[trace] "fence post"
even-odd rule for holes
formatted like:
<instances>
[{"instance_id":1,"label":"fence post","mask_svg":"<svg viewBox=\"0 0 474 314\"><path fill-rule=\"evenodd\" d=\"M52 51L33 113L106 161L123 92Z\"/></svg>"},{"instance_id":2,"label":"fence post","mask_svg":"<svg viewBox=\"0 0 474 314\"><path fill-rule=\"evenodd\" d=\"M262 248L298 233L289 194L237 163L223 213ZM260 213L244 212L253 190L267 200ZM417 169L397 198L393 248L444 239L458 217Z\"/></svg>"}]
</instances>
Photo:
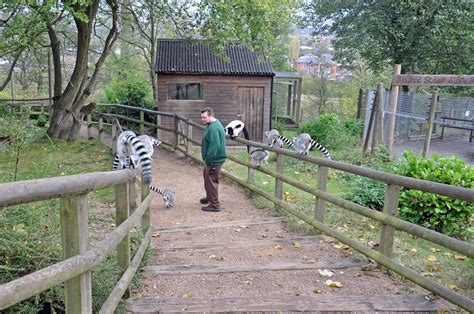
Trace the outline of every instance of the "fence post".
<instances>
[{"instance_id":1,"label":"fence post","mask_svg":"<svg viewBox=\"0 0 474 314\"><path fill-rule=\"evenodd\" d=\"M372 141L371 152L373 153L376 147L383 143L383 114L384 94L383 83L377 83L377 100L375 103L376 108L375 117L374 134L373 132Z\"/></svg>"},{"instance_id":2,"label":"fence post","mask_svg":"<svg viewBox=\"0 0 474 314\"><path fill-rule=\"evenodd\" d=\"M64 259L80 254L84 253L88 250L89 244L88 219L88 214L87 193L80 195L68 195L61 197L60 202L61 232L63 254ZM67 313L92 313L92 299L91 276L91 272L87 271L78 276L64 282L65 288L65 309Z\"/></svg>"},{"instance_id":3,"label":"fence post","mask_svg":"<svg viewBox=\"0 0 474 314\"><path fill-rule=\"evenodd\" d=\"M136 201L137 195L136 182L136 178L134 175L129 181L128 192L129 190L129 207L130 215L132 215L137 207L137 199Z\"/></svg>"},{"instance_id":4,"label":"fence post","mask_svg":"<svg viewBox=\"0 0 474 314\"><path fill-rule=\"evenodd\" d=\"M319 191L326 192L327 188L327 184L328 174L329 168L324 166L319 165L318 167L317 182L317 188ZM315 203L314 216L315 220L320 221L318 222L324 223L324 216L326 201L318 197L316 197ZM315 234L319 234L320 232L316 229L312 230Z\"/></svg>"},{"instance_id":5,"label":"fence post","mask_svg":"<svg viewBox=\"0 0 474 314\"><path fill-rule=\"evenodd\" d=\"M139 130L140 134L144 134L144 111L140 111L139 116L140 114L140 126Z\"/></svg>"},{"instance_id":6,"label":"fence post","mask_svg":"<svg viewBox=\"0 0 474 314\"><path fill-rule=\"evenodd\" d=\"M103 121L103 117L102 114L99 118L98 128L99 130L98 129L99 135L99 139L102 143L104 139L104 134Z\"/></svg>"},{"instance_id":7,"label":"fence post","mask_svg":"<svg viewBox=\"0 0 474 314\"><path fill-rule=\"evenodd\" d=\"M390 100L390 106L388 114L387 123L387 136L386 140L388 151L390 158L392 157L393 149L394 132L396 116L395 116L397 108L398 97L399 87L398 85L392 85ZM400 75L401 71L401 64L394 64L394 75Z\"/></svg>"},{"instance_id":8,"label":"fence post","mask_svg":"<svg viewBox=\"0 0 474 314\"><path fill-rule=\"evenodd\" d=\"M92 114L87 114L87 138L88 140L92 138L93 138L92 133Z\"/></svg>"},{"instance_id":9,"label":"fence post","mask_svg":"<svg viewBox=\"0 0 474 314\"><path fill-rule=\"evenodd\" d=\"M425 127L426 128L426 132L424 145L423 150L422 157L426 158L427 154L428 153L431 139L431 135L433 128L433 122L435 115L438 95L438 91L434 91L431 96L430 109L429 113L428 120Z\"/></svg>"},{"instance_id":10,"label":"fence post","mask_svg":"<svg viewBox=\"0 0 474 314\"><path fill-rule=\"evenodd\" d=\"M284 199L283 198L283 181L280 179L276 178L275 181L275 197L280 200ZM280 154L277 153L276 164L276 169L277 173L283 175L284 173L284 155ZM279 206L275 205L275 209L278 210L281 208Z\"/></svg>"},{"instance_id":11,"label":"fence post","mask_svg":"<svg viewBox=\"0 0 474 314\"><path fill-rule=\"evenodd\" d=\"M192 142L189 140L191 139L192 141L193 135L193 127L192 125L188 123L187 128L187 129L186 152L187 155L190 156L192 155Z\"/></svg>"},{"instance_id":12,"label":"fence post","mask_svg":"<svg viewBox=\"0 0 474 314\"><path fill-rule=\"evenodd\" d=\"M129 182L128 181L116 185L115 188L116 210L116 228L129 217ZM130 236L128 233L118 245L117 248L117 261L119 266L123 269L127 269L129 265L130 261Z\"/></svg>"},{"instance_id":13,"label":"fence post","mask_svg":"<svg viewBox=\"0 0 474 314\"><path fill-rule=\"evenodd\" d=\"M111 137L112 135L112 151L114 155L116 153L116 149L117 133L117 124L116 119L113 119L112 122Z\"/></svg>"},{"instance_id":14,"label":"fence post","mask_svg":"<svg viewBox=\"0 0 474 314\"><path fill-rule=\"evenodd\" d=\"M142 230L143 234L146 234L150 226L150 208L148 207L146 211L144 213L142 217ZM145 200L145 198L149 195L150 191L149 189L149 185L143 184L142 182L141 187L141 201Z\"/></svg>"},{"instance_id":15,"label":"fence post","mask_svg":"<svg viewBox=\"0 0 474 314\"><path fill-rule=\"evenodd\" d=\"M161 115L156 115L156 125L159 126L161 126L161 119L162 119ZM157 126L156 130L156 136L159 140L160 139L162 138L161 134L162 132Z\"/></svg>"},{"instance_id":16,"label":"fence post","mask_svg":"<svg viewBox=\"0 0 474 314\"><path fill-rule=\"evenodd\" d=\"M387 189L385 193L384 202L383 213L392 216L396 216L398 209L399 195L401 187L396 185L387 184ZM380 252L387 257L391 257L392 255L394 236L394 228L385 224L381 224L380 248Z\"/></svg>"},{"instance_id":17,"label":"fence post","mask_svg":"<svg viewBox=\"0 0 474 314\"><path fill-rule=\"evenodd\" d=\"M178 135L179 122L178 118L175 114L174 117L174 150L175 152L179 144L179 133Z\"/></svg>"}]
</instances>

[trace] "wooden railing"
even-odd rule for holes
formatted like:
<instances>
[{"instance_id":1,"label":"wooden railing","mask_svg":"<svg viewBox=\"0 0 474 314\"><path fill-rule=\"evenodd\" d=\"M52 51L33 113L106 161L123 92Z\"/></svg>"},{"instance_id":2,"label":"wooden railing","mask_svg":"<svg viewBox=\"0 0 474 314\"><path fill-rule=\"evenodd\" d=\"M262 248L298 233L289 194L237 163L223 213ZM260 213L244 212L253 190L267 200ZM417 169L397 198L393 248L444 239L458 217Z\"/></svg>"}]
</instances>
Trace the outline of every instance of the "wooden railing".
<instances>
[{"instance_id":1,"label":"wooden railing","mask_svg":"<svg viewBox=\"0 0 474 314\"><path fill-rule=\"evenodd\" d=\"M42 115L49 116L51 107L52 99L46 98L39 98L37 99L24 99L20 100L16 99L0 99L0 105L8 106L15 112L20 112L19 108L22 108L26 106L30 108L29 114L34 116L35 115Z\"/></svg>"},{"instance_id":2,"label":"wooden railing","mask_svg":"<svg viewBox=\"0 0 474 314\"><path fill-rule=\"evenodd\" d=\"M271 201L278 207L301 219L316 229L329 235L348 245L392 271L470 312L474 312L474 302L469 298L447 288L397 263L392 259L394 236L394 231L399 230L421 238L474 259L474 245L452 238L420 226L396 218L400 188L404 187L442 195L470 202L474 202L474 190L411 178L311 156L301 156L289 150L275 148L259 143L237 138L237 143L266 149L275 153L277 162L276 172L264 167L257 167L230 155L229 160L248 168L248 178L244 180L224 170L223 175ZM93 121L93 114L87 117L89 131L95 124L99 129L99 135L104 133L105 120L110 124L113 142L117 137L116 120L136 123L141 134L148 128L161 139L160 132L170 132L173 141L162 143L182 153L199 163L203 162L192 155L193 145L201 145L192 136L195 129L204 130L203 126L183 116L174 114L120 105L106 105L108 113L96 113L97 121ZM329 169L334 169L373 179L387 184L383 213L330 194L326 189ZM379 251L373 250L357 240L352 239L324 224L324 217L326 202L375 220L381 224ZM294 179L284 175L284 156L315 164L318 169L316 186L301 183ZM316 197L314 212L312 217L283 200L283 183L289 184ZM275 195L265 192L254 184L255 171L262 172L275 178ZM139 112L139 119L124 116L113 113L115 107ZM166 128L161 125L162 116L174 119L173 128ZM152 116L157 123L146 122L145 114ZM0 285L0 300L6 291ZM89 270L81 263L83 271ZM81 273L75 272L70 278Z\"/></svg>"},{"instance_id":3,"label":"wooden railing","mask_svg":"<svg viewBox=\"0 0 474 314\"><path fill-rule=\"evenodd\" d=\"M399 230L426 240L474 259L474 246L467 242L455 239L434 231L405 221L397 218L399 194L402 187L438 194L474 203L474 190L470 189L407 177L361 167L344 163L311 156L301 156L294 152L285 149L271 148L263 144L238 138L234 140L244 145L266 149L276 154L276 171L252 165L246 160L241 160L231 155L227 156L229 160L246 167L249 172L246 181L227 171L222 170L223 175L274 203L278 207L301 219L319 231L327 234L350 246L375 261L382 266L400 275L422 287L469 311L474 312L474 303L471 299L445 287L396 262L392 259L394 238L394 231ZM193 121L185 116L120 105L116 107L140 111L140 120L118 115L110 115L120 120L137 123L141 133L147 127L151 128L153 134L165 131L173 134L173 141L163 143L180 152L199 163L203 162L192 155L192 145L200 146L200 142L192 138L195 129L203 130L204 126ZM329 169L334 169L384 182L387 186L384 202L383 213L330 194L326 190ZM357 240L352 239L324 224L324 217L326 202L375 220L381 224L380 235L380 251L373 250ZM306 184L284 175L284 156L315 164L318 170L316 187ZM316 197L313 216L308 215L287 202L283 201L283 183L291 185ZM255 171L259 171L275 178L275 194L271 195L254 184ZM156 121L160 121L160 116L172 117L174 121L174 129L163 127L159 124L147 123L144 118L145 113L156 117Z\"/></svg>"},{"instance_id":4,"label":"wooden railing","mask_svg":"<svg viewBox=\"0 0 474 314\"><path fill-rule=\"evenodd\" d=\"M92 302L91 269L97 265L116 248L118 265L125 270L123 275L101 308L100 313L113 313L137 270L151 239L149 206L152 199L147 186L142 186L142 203L137 207L136 200L136 182L137 170L127 170L100 172L0 184L0 210L8 210L4 207L36 201L59 198L60 202L62 250L65 260L4 284L0 286L0 310L7 308L30 297L59 284L64 283L65 289L65 308L67 313L92 313ZM116 223L116 229L108 235L93 248L89 248L88 203L88 193L115 185ZM130 264L130 232L137 224L141 224L145 237Z\"/></svg>"}]
</instances>

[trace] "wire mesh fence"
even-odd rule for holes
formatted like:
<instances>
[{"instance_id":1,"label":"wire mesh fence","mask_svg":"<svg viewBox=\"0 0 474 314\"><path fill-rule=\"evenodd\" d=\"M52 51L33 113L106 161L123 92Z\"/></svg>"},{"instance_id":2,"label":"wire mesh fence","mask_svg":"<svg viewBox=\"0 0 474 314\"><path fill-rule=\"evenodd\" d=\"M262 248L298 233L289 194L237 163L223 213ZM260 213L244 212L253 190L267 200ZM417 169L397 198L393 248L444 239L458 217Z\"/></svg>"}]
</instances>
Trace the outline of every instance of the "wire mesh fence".
<instances>
[{"instance_id":1,"label":"wire mesh fence","mask_svg":"<svg viewBox=\"0 0 474 314\"><path fill-rule=\"evenodd\" d=\"M430 148L427 157L437 154L444 157L455 156L469 163L474 165L474 97L445 96L440 95L437 100L432 130ZM394 134L394 151L395 157L400 157L405 149L411 149L421 156L425 142L426 126L428 120L432 95L427 93L420 93L400 92L398 96ZM389 110L391 91L384 91L384 134L387 134L387 120L390 114ZM369 119L374 96L374 92L369 92L367 99L366 124Z\"/></svg>"}]
</instances>

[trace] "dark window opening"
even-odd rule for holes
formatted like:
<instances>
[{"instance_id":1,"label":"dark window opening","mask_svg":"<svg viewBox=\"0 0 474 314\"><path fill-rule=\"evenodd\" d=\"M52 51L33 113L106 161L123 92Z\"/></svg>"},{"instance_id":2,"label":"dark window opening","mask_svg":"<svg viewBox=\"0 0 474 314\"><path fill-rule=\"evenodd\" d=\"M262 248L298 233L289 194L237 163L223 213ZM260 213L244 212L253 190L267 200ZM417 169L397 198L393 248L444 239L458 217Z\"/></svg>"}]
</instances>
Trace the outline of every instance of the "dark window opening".
<instances>
[{"instance_id":1,"label":"dark window opening","mask_svg":"<svg viewBox=\"0 0 474 314\"><path fill-rule=\"evenodd\" d=\"M174 83L172 84L168 84L168 99L173 100L203 100L203 85L200 83Z\"/></svg>"}]
</instances>

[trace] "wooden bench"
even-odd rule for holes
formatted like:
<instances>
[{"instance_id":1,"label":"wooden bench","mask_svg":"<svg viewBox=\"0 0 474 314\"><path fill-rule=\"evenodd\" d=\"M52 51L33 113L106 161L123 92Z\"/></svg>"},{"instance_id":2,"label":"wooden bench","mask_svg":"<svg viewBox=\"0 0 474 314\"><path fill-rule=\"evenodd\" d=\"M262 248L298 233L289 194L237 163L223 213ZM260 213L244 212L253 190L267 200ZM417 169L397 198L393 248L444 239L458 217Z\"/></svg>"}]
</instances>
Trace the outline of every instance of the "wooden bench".
<instances>
[{"instance_id":1,"label":"wooden bench","mask_svg":"<svg viewBox=\"0 0 474 314\"><path fill-rule=\"evenodd\" d=\"M443 116L444 117L441 117L442 121L443 121L441 125L442 129L441 135L441 139L443 139L444 133L444 128L452 128L468 130L470 131L469 142L472 142L474 129L474 120L465 119L459 118L447 117Z\"/></svg>"}]
</instances>

